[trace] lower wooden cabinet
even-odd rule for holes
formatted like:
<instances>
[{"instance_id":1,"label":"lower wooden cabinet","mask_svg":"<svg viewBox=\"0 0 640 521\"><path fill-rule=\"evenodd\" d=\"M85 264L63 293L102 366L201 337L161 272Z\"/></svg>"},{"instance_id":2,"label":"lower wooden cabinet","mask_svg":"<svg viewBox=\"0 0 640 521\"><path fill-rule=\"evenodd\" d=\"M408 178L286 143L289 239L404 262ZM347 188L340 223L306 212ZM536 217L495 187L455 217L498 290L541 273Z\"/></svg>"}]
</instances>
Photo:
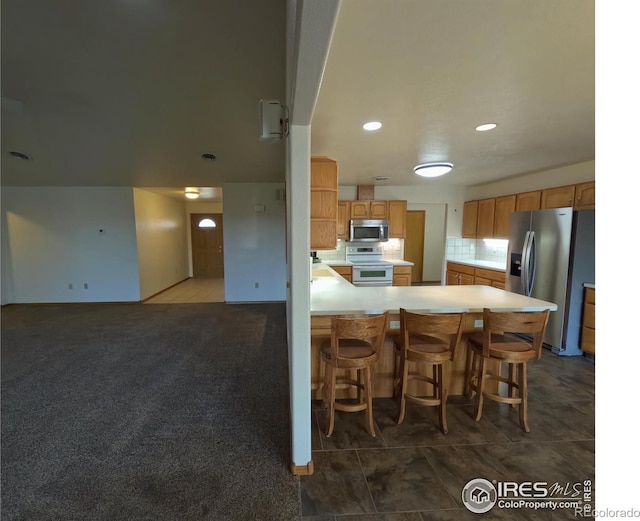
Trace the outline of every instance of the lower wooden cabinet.
<instances>
[{"instance_id":1,"label":"lower wooden cabinet","mask_svg":"<svg viewBox=\"0 0 640 521\"><path fill-rule=\"evenodd\" d=\"M348 281L352 283L352 267L350 266L331 266L332 269Z\"/></svg>"},{"instance_id":2,"label":"lower wooden cabinet","mask_svg":"<svg viewBox=\"0 0 640 521\"><path fill-rule=\"evenodd\" d=\"M394 266L393 275L393 286L411 286L412 266Z\"/></svg>"},{"instance_id":3,"label":"lower wooden cabinet","mask_svg":"<svg viewBox=\"0 0 640 521\"><path fill-rule=\"evenodd\" d=\"M593 355L595 355L595 288L585 288L583 308L583 315L581 335L581 349L586 353Z\"/></svg>"},{"instance_id":4,"label":"lower wooden cabinet","mask_svg":"<svg viewBox=\"0 0 640 521\"><path fill-rule=\"evenodd\" d=\"M485 268L480 268L454 262L447 262L446 281L446 285L485 285L495 287L501 289L505 289L505 273L501 271Z\"/></svg>"}]
</instances>

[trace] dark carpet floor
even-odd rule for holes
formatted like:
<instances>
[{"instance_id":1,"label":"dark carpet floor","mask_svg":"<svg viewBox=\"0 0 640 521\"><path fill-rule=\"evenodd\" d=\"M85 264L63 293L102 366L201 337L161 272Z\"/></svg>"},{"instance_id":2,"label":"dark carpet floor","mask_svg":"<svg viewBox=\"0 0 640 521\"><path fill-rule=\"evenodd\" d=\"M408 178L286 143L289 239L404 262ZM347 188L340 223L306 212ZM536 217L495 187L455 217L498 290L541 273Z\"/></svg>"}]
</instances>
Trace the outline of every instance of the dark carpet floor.
<instances>
[{"instance_id":1,"label":"dark carpet floor","mask_svg":"<svg viewBox=\"0 0 640 521\"><path fill-rule=\"evenodd\" d=\"M299 480L288 471L290 454L289 401L285 304L237 305L209 303L160 305L116 304L5 306L1 312L2 520L290 520L300 516Z\"/></svg>"}]
</instances>

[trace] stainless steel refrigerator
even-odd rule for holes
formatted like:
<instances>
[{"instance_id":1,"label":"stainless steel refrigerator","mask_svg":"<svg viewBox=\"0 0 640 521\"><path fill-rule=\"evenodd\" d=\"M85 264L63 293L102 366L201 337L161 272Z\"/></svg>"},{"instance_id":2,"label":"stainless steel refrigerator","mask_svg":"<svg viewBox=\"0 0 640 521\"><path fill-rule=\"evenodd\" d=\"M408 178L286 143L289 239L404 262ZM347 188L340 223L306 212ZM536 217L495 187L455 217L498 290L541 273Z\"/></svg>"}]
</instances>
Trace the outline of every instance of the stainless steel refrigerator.
<instances>
[{"instance_id":1,"label":"stainless steel refrigerator","mask_svg":"<svg viewBox=\"0 0 640 521\"><path fill-rule=\"evenodd\" d=\"M559 355L581 355L580 336L584 283L595 283L595 210L577 210L569 207L554 209L511 213L510 220L506 290L553 302L558 306L558 310L551 312L544 340L544 345Z\"/></svg>"}]
</instances>

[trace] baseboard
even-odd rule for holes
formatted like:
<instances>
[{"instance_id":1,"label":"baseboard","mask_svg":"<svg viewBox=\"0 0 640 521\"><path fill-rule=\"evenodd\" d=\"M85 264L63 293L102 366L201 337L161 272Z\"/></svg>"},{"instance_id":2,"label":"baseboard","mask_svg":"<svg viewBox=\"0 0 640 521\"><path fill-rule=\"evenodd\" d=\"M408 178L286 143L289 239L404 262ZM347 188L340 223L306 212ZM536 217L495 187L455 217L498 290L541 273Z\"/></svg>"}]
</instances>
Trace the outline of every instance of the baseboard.
<instances>
[{"instance_id":1,"label":"baseboard","mask_svg":"<svg viewBox=\"0 0 640 521\"><path fill-rule=\"evenodd\" d=\"M193 277L188 277L184 279L160 291L140 301L139 302L143 303L150 299L155 297L160 294L188 280Z\"/></svg>"},{"instance_id":2,"label":"baseboard","mask_svg":"<svg viewBox=\"0 0 640 521\"><path fill-rule=\"evenodd\" d=\"M314 471L313 459L305 465L299 466L291 462L290 470L293 475L312 475Z\"/></svg>"}]
</instances>

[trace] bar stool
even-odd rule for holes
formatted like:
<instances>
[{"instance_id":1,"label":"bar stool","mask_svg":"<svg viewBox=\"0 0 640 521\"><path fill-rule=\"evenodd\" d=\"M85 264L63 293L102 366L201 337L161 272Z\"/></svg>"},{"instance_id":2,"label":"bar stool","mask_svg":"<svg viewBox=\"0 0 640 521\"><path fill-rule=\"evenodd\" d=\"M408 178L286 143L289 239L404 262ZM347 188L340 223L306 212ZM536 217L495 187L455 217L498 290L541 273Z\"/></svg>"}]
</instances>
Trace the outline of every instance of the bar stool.
<instances>
[{"instance_id":1,"label":"bar stool","mask_svg":"<svg viewBox=\"0 0 640 521\"><path fill-rule=\"evenodd\" d=\"M407 400L422 405L439 407L440 428L445 435L448 431L446 416L447 391L444 380L443 364L454 359L456 348L461 339L463 313L447 314L425 314L410 312L400 308L400 337L396 344L396 366L394 383L396 397L400 399L399 408L398 425L404 421ZM408 391L408 383L413 380L427 382L433 386L433 395L427 396L412 395ZM421 367L429 366L433 369L430 377L419 372ZM409 363L417 364L416 372L409 372Z\"/></svg>"},{"instance_id":2,"label":"bar stool","mask_svg":"<svg viewBox=\"0 0 640 521\"><path fill-rule=\"evenodd\" d=\"M528 419L527 384L527 361L541 358L543 340L549 316L549 310L538 312L494 312L487 308L483 309L483 332L470 335L468 341L471 359L467 367L467 395L471 397L476 394L475 420L479 421L482 415L484 397L497 402L510 404L514 407L519 404L519 420L521 428L526 432L530 432ZM507 396L500 395L500 387L495 393L487 391L485 385L487 380L493 380L507 385ZM487 367L489 360L497 360L499 364L497 374L488 373ZM508 363L508 376L502 376L502 362ZM522 339L519 334L527 335L531 340Z\"/></svg>"},{"instance_id":3,"label":"bar stool","mask_svg":"<svg viewBox=\"0 0 640 521\"><path fill-rule=\"evenodd\" d=\"M368 428L372 436L376 436L373 420L372 401L372 367L377 361L384 341L387 328L387 312L381 315L352 317L344 316L333 316L331 324L331 338L322 344L320 350L321 360L326 363L325 380L322 390L323 407L328 408L329 420L326 436L330 437L334 429L335 417L335 410L354 412L366 410ZM344 384L358 388L358 399L356 405L336 402L336 386ZM346 375L337 377L337 369L355 370L357 374L357 380Z\"/></svg>"}]
</instances>

